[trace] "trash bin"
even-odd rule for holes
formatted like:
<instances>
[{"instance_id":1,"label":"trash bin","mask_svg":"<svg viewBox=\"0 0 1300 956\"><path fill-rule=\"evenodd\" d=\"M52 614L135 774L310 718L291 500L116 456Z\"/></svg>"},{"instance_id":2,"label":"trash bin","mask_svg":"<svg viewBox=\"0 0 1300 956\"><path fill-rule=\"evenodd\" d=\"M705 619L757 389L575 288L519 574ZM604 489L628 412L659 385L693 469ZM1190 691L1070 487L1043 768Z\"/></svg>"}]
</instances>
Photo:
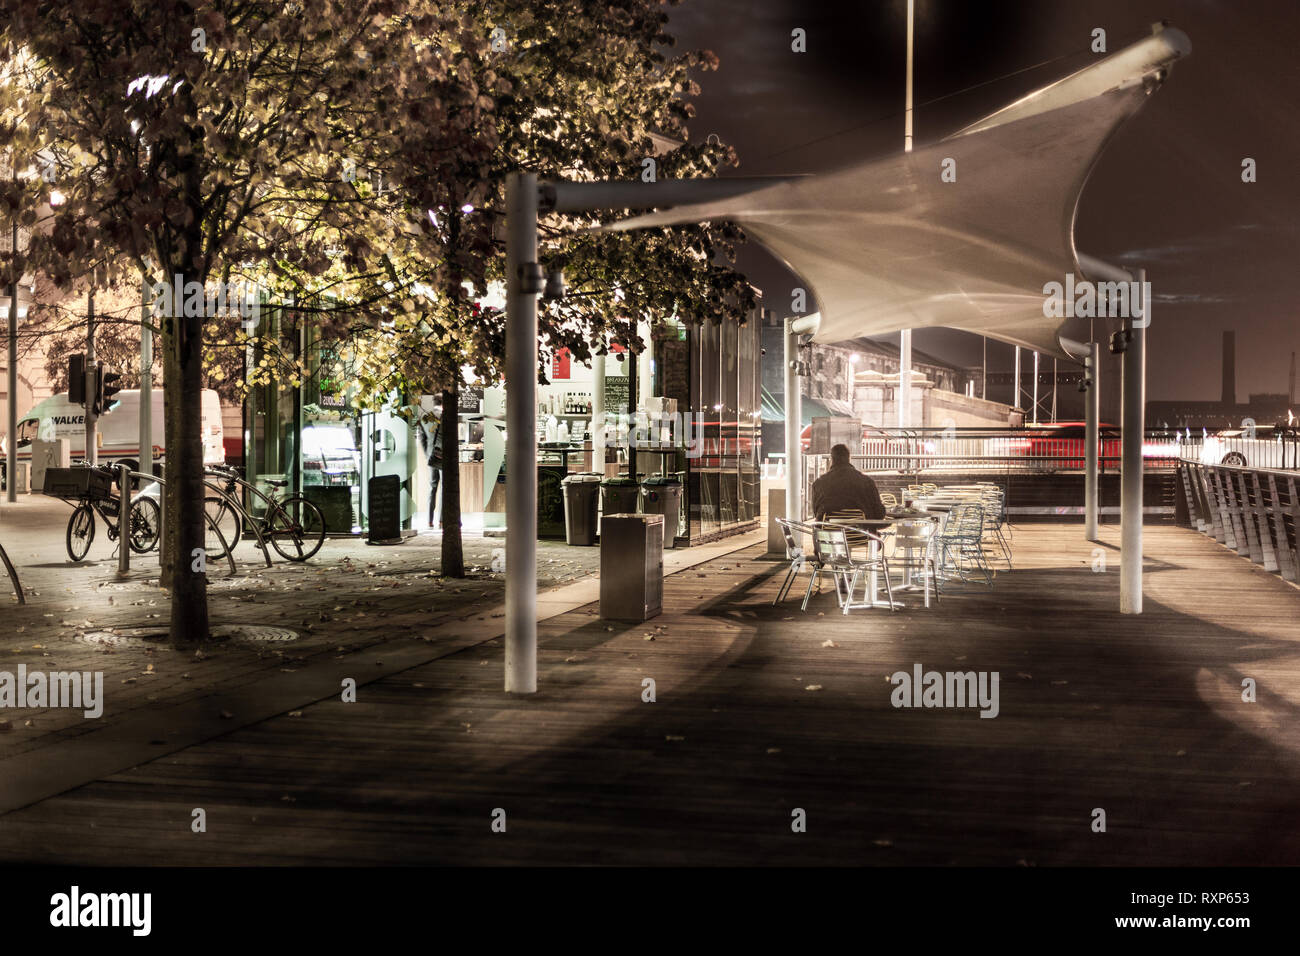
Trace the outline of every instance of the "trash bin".
<instances>
[{"instance_id":1,"label":"trash bin","mask_svg":"<svg viewBox=\"0 0 1300 956\"><path fill-rule=\"evenodd\" d=\"M682 484L677 478L668 476L656 476L645 479L642 485L642 504L641 511L646 514L660 514L664 516L664 546L671 548L675 546L675 538L679 522L680 506Z\"/></svg>"},{"instance_id":2,"label":"trash bin","mask_svg":"<svg viewBox=\"0 0 1300 956\"><path fill-rule=\"evenodd\" d=\"M603 518L600 559L600 612L603 619L643 621L661 614L663 587L663 539L664 519L662 515L606 514Z\"/></svg>"},{"instance_id":3,"label":"trash bin","mask_svg":"<svg viewBox=\"0 0 1300 956\"><path fill-rule=\"evenodd\" d=\"M562 480L564 502L566 543L571 546L593 546L596 542L596 527L598 492L601 480L598 474L578 473L569 475Z\"/></svg>"},{"instance_id":4,"label":"trash bin","mask_svg":"<svg viewBox=\"0 0 1300 956\"><path fill-rule=\"evenodd\" d=\"M601 513L610 515L615 514L635 514L638 509L639 486L635 479L624 476L606 477L601 483Z\"/></svg>"}]
</instances>

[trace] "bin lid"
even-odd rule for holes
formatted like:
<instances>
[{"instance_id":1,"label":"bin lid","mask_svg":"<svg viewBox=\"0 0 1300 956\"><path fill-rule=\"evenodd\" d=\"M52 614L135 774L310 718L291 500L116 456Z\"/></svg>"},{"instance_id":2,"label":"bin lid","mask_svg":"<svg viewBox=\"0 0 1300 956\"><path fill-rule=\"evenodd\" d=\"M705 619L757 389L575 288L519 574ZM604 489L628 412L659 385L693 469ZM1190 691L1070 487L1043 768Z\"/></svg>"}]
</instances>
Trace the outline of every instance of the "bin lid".
<instances>
[{"instance_id":1,"label":"bin lid","mask_svg":"<svg viewBox=\"0 0 1300 956\"><path fill-rule=\"evenodd\" d=\"M681 481L674 476L654 476L647 478L643 481L643 485L648 486L680 485Z\"/></svg>"},{"instance_id":2,"label":"bin lid","mask_svg":"<svg viewBox=\"0 0 1300 956\"><path fill-rule=\"evenodd\" d=\"M611 476L603 479L601 483L606 486L619 487L634 487L638 484L635 479L625 476Z\"/></svg>"},{"instance_id":3,"label":"bin lid","mask_svg":"<svg viewBox=\"0 0 1300 956\"><path fill-rule=\"evenodd\" d=\"M657 514L629 514L613 514L603 516L602 521L606 522L613 521L633 521L649 525L662 524L664 521L664 516Z\"/></svg>"},{"instance_id":4,"label":"bin lid","mask_svg":"<svg viewBox=\"0 0 1300 956\"><path fill-rule=\"evenodd\" d=\"M563 483L597 483L601 480L600 475L593 473L572 473L563 478Z\"/></svg>"}]
</instances>

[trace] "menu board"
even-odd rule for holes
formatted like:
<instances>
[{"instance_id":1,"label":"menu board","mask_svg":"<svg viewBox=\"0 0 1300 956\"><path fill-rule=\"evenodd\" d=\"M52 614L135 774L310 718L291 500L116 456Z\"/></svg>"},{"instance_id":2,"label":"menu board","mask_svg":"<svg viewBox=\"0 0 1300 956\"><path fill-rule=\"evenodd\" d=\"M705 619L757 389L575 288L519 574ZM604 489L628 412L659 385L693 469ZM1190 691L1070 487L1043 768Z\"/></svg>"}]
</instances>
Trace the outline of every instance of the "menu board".
<instances>
[{"instance_id":1,"label":"menu board","mask_svg":"<svg viewBox=\"0 0 1300 956\"><path fill-rule=\"evenodd\" d=\"M609 376L605 377L604 404L606 412L623 412L628 408L629 391L628 376Z\"/></svg>"},{"instance_id":2,"label":"menu board","mask_svg":"<svg viewBox=\"0 0 1300 956\"><path fill-rule=\"evenodd\" d=\"M458 408L461 413L470 414L478 414L481 410L481 405L483 398L483 387L462 385L458 393Z\"/></svg>"},{"instance_id":3,"label":"menu board","mask_svg":"<svg viewBox=\"0 0 1300 956\"><path fill-rule=\"evenodd\" d=\"M368 541L372 543L401 540L401 479L395 475L372 476L368 481Z\"/></svg>"}]
</instances>

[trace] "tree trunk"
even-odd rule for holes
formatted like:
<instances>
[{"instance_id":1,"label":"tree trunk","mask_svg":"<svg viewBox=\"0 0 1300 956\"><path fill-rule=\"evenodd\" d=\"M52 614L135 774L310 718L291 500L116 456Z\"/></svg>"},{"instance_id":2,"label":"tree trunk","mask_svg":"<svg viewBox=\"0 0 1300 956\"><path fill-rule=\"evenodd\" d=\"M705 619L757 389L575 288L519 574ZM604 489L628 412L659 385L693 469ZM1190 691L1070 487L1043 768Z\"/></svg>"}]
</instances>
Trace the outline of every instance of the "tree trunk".
<instances>
[{"instance_id":1,"label":"tree trunk","mask_svg":"<svg viewBox=\"0 0 1300 956\"><path fill-rule=\"evenodd\" d=\"M453 371L450 387L443 392L442 440L443 448L442 500L441 517L442 526L441 571L444 577L465 577L461 525L458 424L459 380L459 369Z\"/></svg>"},{"instance_id":2,"label":"tree trunk","mask_svg":"<svg viewBox=\"0 0 1300 956\"><path fill-rule=\"evenodd\" d=\"M166 451L164 540L166 558L163 570L163 582L171 591L170 636L173 645L191 644L209 639L204 519L203 450L201 426L202 376L201 317L173 316L164 321L164 348L166 367L164 385ZM178 281L175 271L168 279L169 284Z\"/></svg>"}]
</instances>

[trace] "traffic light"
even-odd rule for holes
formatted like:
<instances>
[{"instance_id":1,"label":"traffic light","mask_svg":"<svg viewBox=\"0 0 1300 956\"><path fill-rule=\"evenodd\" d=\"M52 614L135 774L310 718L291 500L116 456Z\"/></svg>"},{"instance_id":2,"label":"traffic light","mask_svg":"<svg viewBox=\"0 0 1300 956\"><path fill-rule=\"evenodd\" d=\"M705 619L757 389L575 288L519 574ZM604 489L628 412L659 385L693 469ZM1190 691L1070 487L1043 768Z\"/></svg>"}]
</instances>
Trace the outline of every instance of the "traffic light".
<instances>
[{"instance_id":1,"label":"traffic light","mask_svg":"<svg viewBox=\"0 0 1300 956\"><path fill-rule=\"evenodd\" d=\"M84 354L77 353L70 356L68 376L68 399L70 403L82 406L86 406L85 383L85 361Z\"/></svg>"},{"instance_id":2,"label":"traffic light","mask_svg":"<svg viewBox=\"0 0 1300 956\"><path fill-rule=\"evenodd\" d=\"M106 414L116 404L114 397L121 389L121 385L115 384L121 380L121 374L108 371L106 366L100 364L96 370L96 381L94 413L100 415Z\"/></svg>"}]
</instances>

